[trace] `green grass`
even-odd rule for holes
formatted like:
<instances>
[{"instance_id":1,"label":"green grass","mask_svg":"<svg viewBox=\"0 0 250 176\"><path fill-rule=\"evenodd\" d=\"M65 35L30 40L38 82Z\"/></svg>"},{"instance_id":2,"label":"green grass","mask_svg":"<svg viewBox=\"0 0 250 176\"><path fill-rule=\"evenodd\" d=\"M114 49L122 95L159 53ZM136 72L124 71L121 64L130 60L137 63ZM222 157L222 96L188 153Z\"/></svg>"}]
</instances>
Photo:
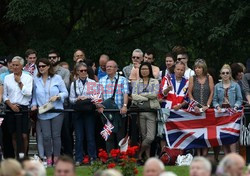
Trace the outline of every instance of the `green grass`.
<instances>
[{"instance_id":1,"label":"green grass","mask_svg":"<svg viewBox=\"0 0 250 176\"><path fill-rule=\"evenodd\" d=\"M180 176L187 176L189 175L188 168L189 167L183 166L169 166L165 167L166 172L167 171L171 171L175 173ZM88 167L86 166L81 166L83 167L78 167L77 170L77 176L91 176L91 173ZM47 171L47 176L53 176L53 168L48 168ZM139 173L137 176L142 176L142 167L138 167Z\"/></svg>"}]
</instances>

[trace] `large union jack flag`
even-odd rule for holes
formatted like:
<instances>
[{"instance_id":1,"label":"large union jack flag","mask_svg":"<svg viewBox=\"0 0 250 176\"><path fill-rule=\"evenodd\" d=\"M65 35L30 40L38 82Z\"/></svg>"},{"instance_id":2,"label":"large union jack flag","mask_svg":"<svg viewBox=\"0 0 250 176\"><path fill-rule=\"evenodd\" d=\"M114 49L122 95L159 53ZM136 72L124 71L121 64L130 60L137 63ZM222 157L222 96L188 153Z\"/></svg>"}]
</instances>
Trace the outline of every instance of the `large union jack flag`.
<instances>
[{"instance_id":1,"label":"large union jack flag","mask_svg":"<svg viewBox=\"0 0 250 176\"><path fill-rule=\"evenodd\" d=\"M242 111L239 111L232 114L228 111L221 112L217 112L217 110L213 109L208 109L207 111L197 115L193 112L189 112L184 110L172 111L171 109L170 115L165 125L166 139L168 144L170 148L184 149L203 148L211 147L229 144L235 143L239 139L240 129L240 122L242 115Z\"/></svg>"}]
</instances>

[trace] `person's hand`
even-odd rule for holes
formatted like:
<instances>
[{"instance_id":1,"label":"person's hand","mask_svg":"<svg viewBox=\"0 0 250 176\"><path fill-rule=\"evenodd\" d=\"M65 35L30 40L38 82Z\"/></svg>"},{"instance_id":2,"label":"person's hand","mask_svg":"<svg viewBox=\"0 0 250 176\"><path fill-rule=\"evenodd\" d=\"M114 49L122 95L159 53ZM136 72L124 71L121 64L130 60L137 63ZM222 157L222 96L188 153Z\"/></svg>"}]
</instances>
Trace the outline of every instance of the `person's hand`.
<instances>
[{"instance_id":1,"label":"person's hand","mask_svg":"<svg viewBox=\"0 0 250 176\"><path fill-rule=\"evenodd\" d=\"M55 95L57 96L52 96L49 101L51 102L55 102L56 100L60 99L60 96Z\"/></svg>"},{"instance_id":2,"label":"person's hand","mask_svg":"<svg viewBox=\"0 0 250 176\"><path fill-rule=\"evenodd\" d=\"M210 107L206 106L202 106L203 113L204 112Z\"/></svg>"},{"instance_id":3,"label":"person's hand","mask_svg":"<svg viewBox=\"0 0 250 176\"><path fill-rule=\"evenodd\" d=\"M199 107L195 106L194 108L194 112L198 114L200 114L201 113Z\"/></svg>"},{"instance_id":4,"label":"person's hand","mask_svg":"<svg viewBox=\"0 0 250 176\"><path fill-rule=\"evenodd\" d=\"M139 62L135 62L134 64L134 68L139 68L140 67L140 63Z\"/></svg>"},{"instance_id":5,"label":"person's hand","mask_svg":"<svg viewBox=\"0 0 250 176\"><path fill-rule=\"evenodd\" d=\"M79 100L84 100L88 98L84 96L80 96L76 99Z\"/></svg>"},{"instance_id":6,"label":"person's hand","mask_svg":"<svg viewBox=\"0 0 250 176\"><path fill-rule=\"evenodd\" d=\"M20 112L19 106L17 104L13 104L9 107L15 112Z\"/></svg>"},{"instance_id":7,"label":"person's hand","mask_svg":"<svg viewBox=\"0 0 250 176\"><path fill-rule=\"evenodd\" d=\"M19 75L14 74L14 78L17 83L19 83L21 80L21 76Z\"/></svg>"},{"instance_id":8,"label":"person's hand","mask_svg":"<svg viewBox=\"0 0 250 176\"><path fill-rule=\"evenodd\" d=\"M219 114L220 112L221 114L222 110L219 106L216 108L218 111Z\"/></svg>"},{"instance_id":9,"label":"person's hand","mask_svg":"<svg viewBox=\"0 0 250 176\"><path fill-rule=\"evenodd\" d=\"M123 115L127 113L127 107L123 106L120 110L120 114Z\"/></svg>"},{"instance_id":10,"label":"person's hand","mask_svg":"<svg viewBox=\"0 0 250 176\"><path fill-rule=\"evenodd\" d=\"M164 94L166 94L173 89L173 86L172 85L168 86L164 91Z\"/></svg>"},{"instance_id":11,"label":"person's hand","mask_svg":"<svg viewBox=\"0 0 250 176\"><path fill-rule=\"evenodd\" d=\"M31 111L36 111L37 110L37 106L32 106Z\"/></svg>"},{"instance_id":12,"label":"person's hand","mask_svg":"<svg viewBox=\"0 0 250 176\"><path fill-rule=\"evenodd\" d=\"M181 108L181 104L177 104L179 105L174 105L173 108L175 111L179 110Z\"/></svg>"},{"instance_id":13,"label":"person's hand","mask_svg":"<svg viewBox=\"0 0 250 176\"><path fill-rule=\"evenodd\" d=\"M104 109L105 108L101 107L97 109L99 113L103 113Z\"/></svg>"}]
</instances>

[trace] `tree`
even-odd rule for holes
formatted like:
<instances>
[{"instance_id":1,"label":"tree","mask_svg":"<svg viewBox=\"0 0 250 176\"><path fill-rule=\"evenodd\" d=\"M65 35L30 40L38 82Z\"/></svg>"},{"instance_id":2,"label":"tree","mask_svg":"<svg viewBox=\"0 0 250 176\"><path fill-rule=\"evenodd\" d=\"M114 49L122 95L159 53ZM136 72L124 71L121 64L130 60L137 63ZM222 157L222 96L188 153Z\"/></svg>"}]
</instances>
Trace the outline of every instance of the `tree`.
<instances>
[{"instance_id":1,"label":"tree","mask_svg":"<svg viewBox=\"0 0 250 176\"><path fill-rule=\"evenodd\" d=\"M206 59L209 66L218 68L225 62L244 62L247 57L250 50L249 45L249 34L250 30L249 16L250 6L248 0L223 0L219 1L193 0L169 0L165 1L157 0L130 0L126 1L118 0L98 0L92 1L68 0L55 0L51 1L33 0L6 0L0 2L0 53L5 55L12 52L23 55L24 51L29 47L34 48L39 52L40 56L46 56L47 51L51 48L58 48L64 58L70 62L75 48L84 48L89 58L97 60L100 54L107 53L121 65L125 65L130 62L131 52L136 48L140 48L144 50L148 48L152 48L156 50L158 60L158 64L163 63L165 53L171 50L175 45L180 44L187 47L192 61L199 57Z\"/></svg>"}]
</instances>

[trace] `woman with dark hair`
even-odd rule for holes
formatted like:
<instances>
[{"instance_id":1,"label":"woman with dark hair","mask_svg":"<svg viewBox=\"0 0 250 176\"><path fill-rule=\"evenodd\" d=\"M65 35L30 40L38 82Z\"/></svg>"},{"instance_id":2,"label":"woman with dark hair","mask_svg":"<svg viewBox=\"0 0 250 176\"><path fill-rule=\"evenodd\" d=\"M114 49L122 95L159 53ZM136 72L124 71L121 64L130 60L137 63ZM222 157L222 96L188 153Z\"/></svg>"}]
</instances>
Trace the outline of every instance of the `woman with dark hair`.
<instances>
[{"instance_id":1,"label":"woman with dark hair","mask_svg":"<svg viewBox=\"0 0 250 176\"><path fill-rule=\"evenodd\" d=\"M146 62L145 62L140 65L139 69L139 73L140 79L135 82L133 88L132 94L133 104L140 106L138 107L142 106L142 108L149 109L154 109L161 108L157 99L157 95L159 90L159 83L157 79L154 79L152 68L151 64ZM138 156L139 162L143 162L142 159L142 154L145 152L146 159L150 157L150 146L152 142L154 139L156 131L156 114L153 112L140 112L139 115L140 128L142 137L142 141L140 151Z\"/></svg>"},{"instance_id":2,"label":"woman with dark hair","mask_svg":"<svg viewBox=\"0 0 250 176\"><path fill-rule=\"evenodd\" d=\"M44 58L37 60L38 75L34 79L34 85L32 102L31 106L31 110L33 111L46 104L49 102L52 102L54 109L59 109L63 110L63 105L64 99L68 97L68 93L64 82L60 76L55 74L53 68L48 60ZM52 152L54 156L54 164L60 155L61 145L61 131L63 120L63 113L48 113L46 112L38 114L38 121L42 130L44 148L48 166L52 166L53 162L52 157Z\"/></svg>"}]
</instances>

